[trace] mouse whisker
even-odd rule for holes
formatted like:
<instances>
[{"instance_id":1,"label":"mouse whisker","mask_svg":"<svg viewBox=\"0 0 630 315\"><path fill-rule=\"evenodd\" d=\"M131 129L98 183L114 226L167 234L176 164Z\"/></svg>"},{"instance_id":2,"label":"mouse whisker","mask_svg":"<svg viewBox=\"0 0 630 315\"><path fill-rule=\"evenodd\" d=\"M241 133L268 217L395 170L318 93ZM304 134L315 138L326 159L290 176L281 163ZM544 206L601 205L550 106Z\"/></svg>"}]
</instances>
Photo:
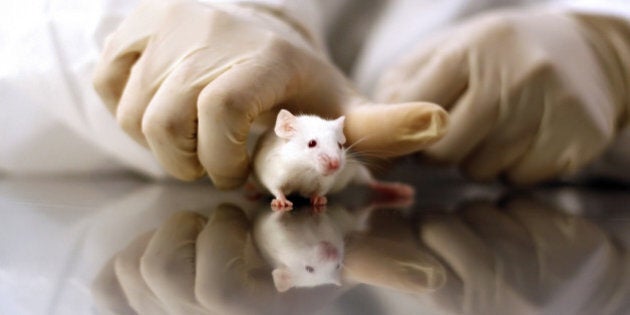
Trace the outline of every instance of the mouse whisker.
<instances>
[{"instance_id":1,"label":"mouse whisker","mask_svg":"<svg viewBox=\"0 0 630 315\"><path fill-rule=\"evenodd\" d=\"M368 139L369 137L370 136L365 136L361 138L354 142L349 146L346 148L345 149L345 150L349 150L351 149L358 144Z\"/></svg>"},{"instance_id":2,"label":"mouse whisker","mask_svg":"<svg viewBox=\"0 0 630 315\"><path fill-rule=\"evenodd\" d=\"M382 156L385 154L379 154L378 152L370 151L353 151L351 152L347 152L346 155L349 156L354 157L369 158L375 160L383 161L387 161L391 159Z\"/></svg>"},{"instance_id":3,"label":"mouse whisker","mask_svg":"<svg viewBox=\"0 0 630 315\"><path fill-rule=\"evenodd\" d=\"M380 159L377 157L363 156L359 154L355 155L354 154L347 157L347 163L354 163L362 165L368 167L368 168L378 172L385 171L386 169L385 164L384 166L385 159Z\"/></svg>"}]
</instances>

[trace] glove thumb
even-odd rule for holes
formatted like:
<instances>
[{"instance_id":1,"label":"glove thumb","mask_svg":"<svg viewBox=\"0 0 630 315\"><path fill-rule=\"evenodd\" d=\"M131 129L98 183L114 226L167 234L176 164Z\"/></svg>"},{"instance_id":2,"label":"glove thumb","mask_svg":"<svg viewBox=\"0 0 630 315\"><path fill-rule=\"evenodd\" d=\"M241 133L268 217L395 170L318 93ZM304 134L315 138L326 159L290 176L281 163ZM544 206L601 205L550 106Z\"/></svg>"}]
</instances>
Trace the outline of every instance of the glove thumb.
<instances>
[{"instance_id":1,"label":"glove thumb","mask_svg":"<svg viewBox=\"0 0 630 315\"><path fill-rule=\"evenodd\" d=\"M344 132L349 143L356 151L369 153L374 156L386 158L400 156L419 151L440 139L446 132L448 125L448 113L441 107L433 103L425 102L415 102L391 104L385 103L372 103L365 100L358 100L350 104L345 110L346 119Z\"/></svg>"}]
</instances>

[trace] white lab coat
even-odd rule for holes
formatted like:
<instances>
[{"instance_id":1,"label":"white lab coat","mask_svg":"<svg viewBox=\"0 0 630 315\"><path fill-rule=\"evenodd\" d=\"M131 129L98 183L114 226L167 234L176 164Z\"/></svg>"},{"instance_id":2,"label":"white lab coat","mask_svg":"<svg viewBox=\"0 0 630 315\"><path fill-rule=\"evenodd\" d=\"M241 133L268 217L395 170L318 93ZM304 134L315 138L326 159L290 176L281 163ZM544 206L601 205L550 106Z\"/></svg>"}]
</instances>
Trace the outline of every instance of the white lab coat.
<instances>
[{"instance_id":1,"label":"white lab coat","mask_svg":"<svg viewBox=\"0 0 630 315\"><path fill-rule=\"evenodd\" d=\"M138 145L125 135L102 104L92 87L91 75L105 36L134 8L138 1L122 0L37 0L27 1L12 0L0 3L0 137L0 174L95 173L131 170L154 177L166 175L148 150ZM322 41L326 40L332 57L349 75L363 92L369 95L376 80L384 68L424 37L453 23L480 12L499 7L531 5L543 5L556 6L564 10L596 10L630 17L630 5L622 1L576 1L566 2L534 0L455 0L443 1L421 0L373 1L357 0L259 0L250 2L263 2L288 8L290 14L311 28L322 30ZM606 165L613 170L630 165L630 146L616 146L612 159L615 163ZM230 1L206 0L206 2L236 2Z\"/></svg>"}]
</instances>

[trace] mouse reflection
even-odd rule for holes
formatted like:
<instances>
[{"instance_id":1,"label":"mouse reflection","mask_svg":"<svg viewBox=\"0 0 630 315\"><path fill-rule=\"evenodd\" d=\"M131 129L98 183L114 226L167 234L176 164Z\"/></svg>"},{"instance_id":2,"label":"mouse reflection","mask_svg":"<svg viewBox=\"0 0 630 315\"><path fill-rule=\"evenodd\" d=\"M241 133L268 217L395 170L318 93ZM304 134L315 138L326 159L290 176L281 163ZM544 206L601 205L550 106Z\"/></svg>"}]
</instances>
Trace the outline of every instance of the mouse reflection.
<instances>
[{"instance_id":1,"label":"mouse reflection","mask_svg":"<svg viewBox=\"0 0 630 315\"><path fill-rule=\"evenodd\" d=\"M344 225L345 217L341 214L344 210L338 207L334 207L325 211L314 211L308 207L290 212L277 212L264 211L255 219L253 233L255 242L261 254L273 266L272 275L275 286L279 292L283 292L293 287L310 287L328 284L341 285L341 275L340 270L343 262L344 248L343 238L346 233Z\"/></svg>"},{"instance_id":2,"label":"mouse reflection","mask_svg":"<svg viewBox=\"0 0 630 315\"><path fill-rule=\"evenodd\" d=\"M342 268L346 254L345 247L345 239L366 230L366 222L375 209L389 208L389 211L394 211L398 208L408 205L411 200L405 199L392 199L387 201L373 202L366 206L350 210L337 204L323 208L303 207L290 212L271 211L263 208L254 219L253 228L254 242L261 255L272 267L272 278L276 289L280 292L284 292L294 287L312 287L329 284L338 286L342 286Z\"/></svg>"},{"instance_id":3,"label":"mouse reflection","mask_svg":"<svg viewBox=\"0 0 630 315\"><path fill-rule=\"evenodd\" d=\"M254 211L223 203L207 216L185 211L175 213L156 230L140 236L112 258L96 279L93 289L100 308L116 314L263 314L356 313L350 303L343 303L349 292L361 288L366 300L385 302L373 296L392 297L390 292L399 292L395 299L413 297L412 305L382 305L382 312L389 314L406 314L421 310L428 313L475 314L620 314L629 306L630 286L627 249L617 245L616 240L597 224L584 217L572 216L534 198L518 196L497 202L489 201L466 202L454 212L412 212L399 205L374 203L354 209L332 204L324 211L304 208L285 213L273 212L267 207Z\"/></svg>"}]
</instances>

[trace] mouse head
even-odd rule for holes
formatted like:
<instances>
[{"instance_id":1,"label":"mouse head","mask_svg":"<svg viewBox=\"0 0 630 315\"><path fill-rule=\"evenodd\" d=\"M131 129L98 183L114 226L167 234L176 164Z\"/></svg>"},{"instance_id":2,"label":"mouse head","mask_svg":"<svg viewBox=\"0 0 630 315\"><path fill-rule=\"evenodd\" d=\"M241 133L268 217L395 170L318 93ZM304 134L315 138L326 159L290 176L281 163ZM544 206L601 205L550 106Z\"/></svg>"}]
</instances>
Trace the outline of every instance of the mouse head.
<instances>
[{"instance_id":1,"label":"mouse head","mask_svg":"<svg viewBox=\"0 0 630 315\"><path fill-rule=\"evenodd\" d=\"M276 289L281 292L288 290L293 287L310 287L328 284L334 284L339 285L341 280L341 271L345 251L344 232L338 221L328 212L313 212L310 206L287 213L271 212L266 206L259 216L254 220L254 240L258 249L264 258L272 267L271 275ZM334 214L338 209L331 207Z\"/></svg>"},{"instance_id":2,"label":"mouse head","mask_svg":"<svg viewBox=\"0 0 630 315\"><path fill-rule=\"evenodd\" d=\"M288 111L283 109L278 114L274 130L276 135L286 141L286 148L292 155L297 162L308 163L319 173L323 175L331 175L336 173L344 166L345 160L345 151L343 147L346 141L343 131L345 118L346 117L342 116L334 120L326 120L316 116L303 115L295 116Z\"/></svg>"},{"instance_id":3,"label":"mouse head","mask_svg":"<svg viewBox=\"0 0 630 315\"><path fill-rule=\"evenodd\" d=\"M314 245L304 249L291 257L287 257L284 264L275 268L272 272L273 280L276 288L279 292L283 292L293 287L310 287L328 284L340 285L341 272L343 253L343 249L327 241L321 241Z\"/></svg>"}]
</instances>

